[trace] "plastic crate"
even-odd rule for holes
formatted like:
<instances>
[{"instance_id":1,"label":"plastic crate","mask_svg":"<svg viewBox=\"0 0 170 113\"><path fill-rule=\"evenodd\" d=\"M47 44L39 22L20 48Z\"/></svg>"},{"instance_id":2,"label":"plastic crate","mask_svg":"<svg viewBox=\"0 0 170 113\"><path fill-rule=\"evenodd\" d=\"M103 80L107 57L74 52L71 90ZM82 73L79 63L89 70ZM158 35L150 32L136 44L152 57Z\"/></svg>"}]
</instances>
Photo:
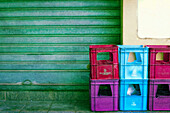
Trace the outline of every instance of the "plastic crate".
<instances>
[{"instance_id":1,"label":"plastic crate","mask_svg":"<svg viewBox=\"0 0 170 113\"><path fill-rule=\"evenodd\" d=\"M161 79L163 80L159 79L161 80L157 79L152 79L154 80L149 80L149 110L153 111L154 110L170 110L170 78L169 80Z\"/></svg>"},{"instance_id":2,"label":"plastic crate","mask_svg":"<svg viewBox=\"0 0 170 113\"><path fill-rule=\"evenodd\" d=\"M150 56L149 66L150 68L150 79L168 79L166 78L170 79L170 46L166 45L147 45L148 48L149 46ZM156 60L156 57L158 53L162 53L163 57L163 59L161 60Z\"/></svg>"},{"instance_id":3,"label":"plastic crate","mask_svg":"<svg viewBox=\"0 0 170 113\"><path fill-rule=\"evenodd\" d=\"M119 55L119 75L120 79L148 79L148 54L149 50L148 47L144 47L141 45L118 45L119 49L118 48L119 52L118 51ZM132 56L129 55L132 53L136 59L133 61L132 62L128 61Z\"/></svg>"},{"instance_id":4,"label":"plastic crate","mask_svg":"<svg viewBox=\"0 0 170 113\"><path fill-rule=\"evenodd\" d=\"M120 105L120 110L129 110L127 111L136 110L147 110L147 99L148 85L148 81L147 79L143 80L138 79L140 80L133 79L131 80L128 79L124 80L120 80L120 102L118 103L120 103L119 107Z\"/></svg>"},{"instance_id":5,"label":"plastic crate","mask_svg":"<svg viewBox=\"0 0 170 113\"><path fill-rule=\"evenodd\" d=\"M118 111L118 105L119 89L119 80L117 79L113 79L115 80L91 80L90 90L91 100L91 110L94 111Z\"/></svg>"},{"instance_id":6,"label":"plastic crate","mask_svg":"<svg viewBox=\"0 0 170 113\"><path fill-rule=\"evenodd\" d=\"M119 79L118 61L118 46L114 45L91 45L90 47L89 45L90 51L90 55L91 77L93 79ZM98 60L97 57L98 53L103 53L105 52L109 53L109 59L107 60Z\"/></svg>"}]
</instances>

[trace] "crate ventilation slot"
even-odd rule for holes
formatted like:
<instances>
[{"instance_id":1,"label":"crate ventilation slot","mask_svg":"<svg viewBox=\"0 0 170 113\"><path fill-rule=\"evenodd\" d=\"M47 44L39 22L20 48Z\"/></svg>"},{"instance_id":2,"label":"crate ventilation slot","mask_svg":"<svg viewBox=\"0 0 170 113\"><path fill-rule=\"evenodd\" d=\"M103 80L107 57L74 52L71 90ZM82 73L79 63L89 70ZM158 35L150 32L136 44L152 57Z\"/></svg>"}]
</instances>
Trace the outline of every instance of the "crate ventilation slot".
<instances>
[{"instance_id":1,"label":"crate ventilation slot","mask_svg":"<svg viewBox=\"0 0 170 113\"><path fill-rule=\"evenodd\" d=\"M99 88L98 96L112 96L111 88L110 85L100 85Z\"/></svg>"},{"instance_id":2,"label":"crate ventilation slot","mask_svg":"<svg viewBox=\"0 0 170 113\"><path fill-rule=\"evenodd\" d=\"M130 84L127 91L127 95L130 96L135 95L139 95L137 96L141 95L141 93L140 89L139 84Z\"/></svg>"},{"instance_id":3,"label":"crate ventilation slot","mask_svg":"<svg viewBox=\"0 0 170 113\"><path fill-rule=\"evenodd\" d=\"M169 59L170 55L169 57L170 54L168 53L158 52L156 55L156 61L161 63L165 63L170 61L170 57Z\"/></svg>"},{"instance_id":4,"label":"crate ventilation slot","mask_svg":"<svg viewBox=\"0 0 170 113\"><path fill-rule=\"evenodd\" d=\"M156 97L163 96L170 96L170 89L169 84L159 84L157 89L156 96Z\"/></svg>"},{"instance_id":5,"label":"crate ventilation slot","mask_svg":"<svg viewBox=\"0 0 170 113\"><path fill-rule=\"evenodd\" d=\"M111 53L107 52L101 52L97 54L97 60L110 60Z\"/></svg>"},{"instance_id":6,"label":"crate ventilation slot","mask_svg":"<svg viewBox=\"0 0 170 113\"><path fill-rule=\"evenodd\" d=\"M128 61L129 63L138 62L142 62L141 59L140 53L138 53L130 52L128 57Z\"/></svg>"}]
</instances>

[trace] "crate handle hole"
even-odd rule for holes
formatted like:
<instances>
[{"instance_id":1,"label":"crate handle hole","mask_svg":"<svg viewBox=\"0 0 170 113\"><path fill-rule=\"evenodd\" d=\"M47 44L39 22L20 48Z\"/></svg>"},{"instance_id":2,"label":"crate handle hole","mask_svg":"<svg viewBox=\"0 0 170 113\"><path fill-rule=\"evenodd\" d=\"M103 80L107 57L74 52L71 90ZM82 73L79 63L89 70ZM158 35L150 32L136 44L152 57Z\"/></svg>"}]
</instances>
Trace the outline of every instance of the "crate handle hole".
<instances>
[{"instance_id":1,"label":"crate handle hole","mask_svg":"<svg viewBox=\"0 0 170 113\"><path fill-rule=\"evenodd\" d=\"M136 60L136 56L134 52L131 52L129 53L128 62L134 62Z\"/></svg>"},{"instance_id":2,"label":"crate handle hole","mask_svg":"<svg viewBox=\"0 0 170 113\"><path fill-rule=\"evenodd\" d=\"M156 55L156 59L157 61L160 60L162 61L163 59L164 53L160 52L159 51Z\"/></svg>"},{"instance_id":3,"label":"crate handle hole","mask_svg":"<svg viewBox=\"0 0 170 113\"><path fill-rule=\"evenodd\" d=\"M170 96L170 85L168 84L158 84L158 86L156 94L156 98L160 97L161 96Z\"/></svg>"},{"instance_id":4,"label":"crate handle hole","mask_svg":"<svg viewBox=\"0 0 170 113\"><path fill-rule=\"evenodd\" d=\"M98 96L112 96L112 93L110 85L100 85L99 87Z\"/></svg>"},{"instance_id":5,"label":"crate handle hole","mask_svg":"<svg viewBox=\"0 0 170 113\"><path fill-rule=\"evenodd\" d=\"M170 58L168 57L170 57L169 53L158 52L156 55L156 61L162 63L169 62Z\"/></svg>"},{"instance_id":6,"label":"crate handle hole","mask_svg":"<svg viewBox=\"0 0 170 113\"><path fill-rule=\"evenodd\" d=\"M109 52L99 52L97 55L97 61L99 61L103 63L111 63L113 60L113 54Z\"/></svg>"},{"instance_id":7,"label":"crate handle hole","mask_svg":"<svg viewBox=\"0 0 170 113\"><path fill-rule=\"evenodd\" d=\"M140 53L130 52L128 58L128 62L131 63L138 62L142 62L141 58Z\"/></svg>"},{"instance_id":8,"label":"crate handle hole","mask_svg":"<svg viewBox=\"0 0 170 113\"><path fill-rule=\"evenodd\" d=\"M128 86L127 95L130 96L135 95L139 96L140 95L141 97L141 93L139 84L131 84Z\"/></svg>"}]
</instances>

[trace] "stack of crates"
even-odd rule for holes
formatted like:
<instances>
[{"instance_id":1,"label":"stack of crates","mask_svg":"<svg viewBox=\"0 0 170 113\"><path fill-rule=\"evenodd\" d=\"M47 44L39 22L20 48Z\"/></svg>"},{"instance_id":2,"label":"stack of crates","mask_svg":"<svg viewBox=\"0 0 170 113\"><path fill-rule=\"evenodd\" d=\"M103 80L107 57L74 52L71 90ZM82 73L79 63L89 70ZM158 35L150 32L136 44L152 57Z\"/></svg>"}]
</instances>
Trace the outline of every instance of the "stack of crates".
<instances>
[{"instance_id":1,"label":"stack of crates","mask_svg":"<svg viewBox=\"0 0 170 113\"><path fill-rule=\"evenodd\" d=\"M118 106L119 88L119 83L118 56L118 46L114 45L92 45L88 48L90 48L90 64L91 68L90 79L90 92L91 110L94 111L118 111ZM108 55L108 59L106 59L107 57Z\"/></svg>"},{"instance_id":2,"label":"stack of crates","mask_svg":"<svg viewBox=\"0 0 170 113\"><path fill-rule=\"evenodd\" d=\"M163 45L165 46L157 45L150 45L146 46L149 47L149 53L150 57L149 66L150 74L149 79L150 77L149 84L149 110L153 111L154 110L170 110L170 46Z\"/></svg>"},{"instance_id":3,"label":"stack of crates","mask_svg":"<svg viewBox=\"0 0 170 113\"><path fill-rule=\"evenodd\" d=\"M120 90L120 110L147 110L147 103L148 85L148 53L149 51L148 47L144 47L141 45L119 45L119 64ZM131 58L135 60L131 61Z\"/></svg>"}]
</instances>

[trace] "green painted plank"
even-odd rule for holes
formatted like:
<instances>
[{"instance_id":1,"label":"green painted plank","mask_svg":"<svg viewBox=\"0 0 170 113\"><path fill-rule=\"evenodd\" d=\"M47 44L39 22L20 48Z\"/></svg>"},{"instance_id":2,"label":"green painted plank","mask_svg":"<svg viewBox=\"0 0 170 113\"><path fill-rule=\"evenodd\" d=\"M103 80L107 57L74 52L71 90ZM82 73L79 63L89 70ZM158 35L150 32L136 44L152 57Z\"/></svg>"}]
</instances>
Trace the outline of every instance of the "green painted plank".
<instances>
[{"instance_id":1,"label":"green painted plank","mask_svg":"<svg viewBox=\"0 0 170 113\"><path fill-rule=\"evenodd\" d=\"M110 25L108 26L120 25L120 19L95 19L91 18L90 20L90 18L86 19L63 19L65 18L59 19L61 18L57 19L36 19L36 17L33 21L33 19L29 20L31 19L23 20L10 20L4 19L6 20L1 20L0 26L17 26L32 25Z\"/></svg>"},{"instance_id":2,"label":"green painted plank","mask_svg":"<svg viewBox=\"0 0 170 113\"><path fill-rule=\"evenodd\" d=\"M107 28L99 27L101 28L96 27L92 27L88 26L84 27L58 27L56 26L55 28L51 27L47 28L40 28L28 27L30 28L24 27L17 27L13 28L7 27L9 28L3 27L5 28L0 28L0 34L28 34L120 34L120 28L115 28L105 27Z\"/></svg>"},{"instance_id":3,"label":"green painted plank","mask_svg":"<svg viewBox=\"0 0 170 113\"><path fill-rule=\"evenodd\" d=\"M25 46L27 45L23 46L14 46L10 45L12 46L6 46L8 47L2 46L0 44L0 53L5 52L3 53L14 52L12 53L19 52L88 52L89 50L89 46L84 46L78 45L80 46L76 45L78 46L75 45L75 46L70 45L70 46L65 45L61 46L63 45L57 46L49 46L51 45L47 46L49 45L45 46Z\"/></svg>"},{"instance_id":4,"label":"green painted plank","mask_svg":"<svg viewBox=\"0 0 170 113\"><path fill-rule=\"evenodd\" d=\"M0 101L5 101L6 99L6 91L0 91Z\"/></svg>"},{"instance_id":5,"label":"green painted plank","mask_svg":"<svg viewBox=\"0 0 170 113\"><path fill-rule=\"evenodd\" d=\"M89 92L87 91L7 91L6 98L7 101L73 101L71 102L76 101L82 101L89 100Z\"/></svg>"},{"instance_id":6,"label":"green painted plank","mask_svg":"<svg viewBox=\"0 0 170 113\"><path fill-rule=\"evenodd\" d=\"M109 36L104 35L100 34L102 35L91 36L83 35L85 36L79 35L80 36L75 35L71 36L70 35L61 37L63 36L62 35L60 36L56 35L58 36L43 35L45 36L39 36L33 35L35 36L25 35L27 36L21 35L22 36L15 35L17 36L13 35L9 35L5 36L0 35L0 43L7 43L11 44L16 43L22 44L25 43L29 44L28 43L32 44L30 43L49 43L49 45L52 44L56 43L57 44L118 44L120 43L119 38L121 36L117 35L116 36L112 35L107 35Z\"/></svg>"},{"instance_id":7,"label":"green painted plank","mask_svg":"<svg viewBox=\"0 0 170 113\"><path fill-rule=\"evenodd\" d=\"M31 85L33 86L19 85L0 85L0 91L87 91L89 90L89 86L87 85L81 86L83 85L79 86L79 85L75 86L71 86L69 85L65 86L53 85L55 86L45 85L33 85L35 86Z\"/></svg>"},{"instance_id":8,"label":"green painted plank","mask_svg":"<svg viewBox=\"0 0 170 113\"><path fill-rule=\"evenodd\" d=\"M84 61L85 60L89 60L89 55L0 55L0 60L3 61L68 61L73 60L71 61L79 60L77 61L82 60Z\"/></svg>"},{"instance_id":9,"label":"green painted plank","mask_svg":"<svg viewBox=\"0 0 170 113\"><path fill-rule=\"evenodd\" d=\"M121 8L119 7L45 7L47 8L41 7L35 7L37 8L33 7L25 7L21 8L19 7L16 7L12 8L0 8L2 12L3 11L28 11L32 10L30 11L35 10L118 10Z\"/></svg>"},{"instance_id":10,"label":"green painted plank","mask_svg":"<svg viewBox=\"0 0 170 113\"><path fill-rule=\"evenodd\" d=\"M50 1L52 0L48 1L41 1L43 0L39 1L25 1L27 0L21 1L16 0L14 1L15 0L9 1L11 0L5 0L5 1L0 3L0 8L18 7L119 7L120 5L120 1L118 0L100 0L100 3L99 0L66 0Z\"/></svg>"},{"instance_id":11,"label":"green painted plank","mask_svg":"<svg viewBox=\"0 0 170 113\"><path fill-rule=\"evenodd\" d=\"M16 70L15 72L14 70L12 71L8 70L4 71L0 70L0 83L14 83L21 84L26 80L31 81L30 84L32 83L33 84L66 84L88 84L89 82L89 71L83 71L79 70L75 71L74 70L70 71L64 70L66 71L52 71L48 70L30 71L29 70L25 71L26 70L22 71Z\"/></svg>"},{"instance_id":12,"label":"green painted plank","mask_svg":"<svg viewBox=\"0 0 170 113\"><path fill-rule=\"evenodd\" d=\"M61 91L59 92L57 92L56 95L58 98L55 98L55 100L62 101L68 100L69 101L78 101L85 100L89 100L89 91L84 91L78 92L80 91L74 92L73 92L63 91L65 92Z\"/></svg>"},{"instance_id":13,"label":"green painted plank","mask_svg":"<svg viewBox=\"0 0 170 113\"><path fill-rule=\"evenodd\" d=\"M53 61L31 61L33 62L29 61L4 61L6 62L0 61L0 64L85 64L89 63L89 59L88 61L55 61L57 62Z\"/></svg>"},{"instance_id":14,"label":"green painted plank","mask_svg":"<svg viewBox=\"0 0 170 113\"><path fill-rule=\"evenodd\" d=\"M123 0L120 0L120 5L121 3L120 8L120 13L121 11L120 15L121 13L120 17L121 23L120 21L121 25L121 33L120 40L120 44L123 45Z\"/></svg>"},{"instance_id":15,"label":"green painted plank","mask_svg":"<svg viewBox=\"0 0 170 113\"><path fill-rule=\"evenodd\" d=\"M35 53L25 53L27 54L31 54L29 55L13 55L16 54L15 52L14 54L4 55L0 55L0 61L89 61L89 57L88 53L86 54L82 54L78 53L77 55L74 53L64 53L67 55L58 54L60 55L40 55L36 54L38 55L32 55ZM99 60L102 59L107 58L107 55L100 55ZM22 52L21 54L23 54ZM69 54L71 55L68 55Z\"/></svg>"},{"instance_id":16,"label":"green painted plank","mask_svg":"<svg viewBox=\"0 0 170 113\"><path fill-rule=\"evenodd\" d=\"M55 97L55 93L59 92L57 91L7 91L6 96L6 100L9 101L53 101Z\"/></svg>"},{"instance_id":17,"label":"green painted plank","mask_svg":"<svg viewBox=\"0 0 170 113\"><path fill-rule=\"evenodd\" d=\"M85 45L66 45L50 46L51 45L47 46L49 45L45 46L29 46L25 45L21 46L17 45L19 46L11 46L13 45L7 46L8 45L4 46L1 46L0 44L0 54L7 53L14 53L12 54L17 53L15 54L20 53L30 53L34 54L35 53L54 53L54 55L57 51L59 54L59 52L63 53L64 52L69 52L68 54L75 52L88 53L89 51L89 45L83 46Z\"/></svg>"},{"instance_id":18,"label":"green painted plank","mask_svg":"<svg viewBox=\"0 0 170 113\"><path fill-rule=\"evenodd\" d=\"M57 63L59 64L55 63L57 62L45 64L43 62L37 63L39 62L34 62L30 63L24 62L26 63L18 62L13 63L11 62L0 62L0 70L18 70L16 69L25 70L55 70L60 69L64 70L62 69L67 70L67 69L70 70L75 70L73 69L80 70L85 70L89 69L89 62L87 61L84 63L79 63L79 61L75 61L75 62L69 64L65 62L62 62L62 64Z\"/></svg>"},{"instance_id":19,"label":"green painted plank","mask_svg":"<svg viewBox=\"0 0 170 113\"><path fill-rule=\"evenodd\" d=\"M0 55L87 55L90 53L88 52L81 52L77 51L79 52L12 52L8 53L4 52L0 53Z\"/></svg>"},{"instance_id":20,"label":"green painted plank","mask_svg":"<svg viewBox=\"0 0 170 113\"><path fill-rule=\"evenodd\" d=\"M0 20L43 20L58 19L120 19L120 16L35 16L37 17L33 16L18 16L14 17L13 16L9 17L0 17Z\"/></svg>"},{"instance_id":21,"label":"green painted plank","mask_svg":"<svg viewBox=\"0 0 170 113\"><path fill-rule=\"evenodd\" d=\"M9 9L0 10L0 15L4 17L11 17L24 16L22 17L27 16L36 16L34 17L41 16L61 16L59 17L66 16L87 16L89 17L94 16L98 17L99 16L120 16L120 12L119 8L118 10L112 10L114 9L108 10L100 10L100 8L97 10L92 9L87 10L83 10L79 9L75 10L72 9L72 10L67 9L57 10L58 9L54 10L46 10L44 9L40 10L36 9L32 10L24 10L23 12L21 8L19 8L18 11L14 11L14 9L11 9L11 11L6 11L9 10Z\"/></svg>"}]
</instances>

